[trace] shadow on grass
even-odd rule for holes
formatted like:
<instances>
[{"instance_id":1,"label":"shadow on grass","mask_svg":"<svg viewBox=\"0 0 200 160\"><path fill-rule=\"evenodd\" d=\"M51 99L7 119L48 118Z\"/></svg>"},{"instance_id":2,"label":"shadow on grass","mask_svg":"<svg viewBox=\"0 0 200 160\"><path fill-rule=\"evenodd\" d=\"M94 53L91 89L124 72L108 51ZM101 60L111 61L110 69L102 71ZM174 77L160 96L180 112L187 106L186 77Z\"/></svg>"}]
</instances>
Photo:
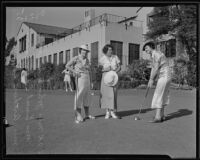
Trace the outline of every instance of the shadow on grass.
<instances>
[{"instance_id":1,"label":"shadow on grass","mask_svg":"<svg viewBox=\"0 0 200 160\"><path fill-rule=\"evenodd\" d=\"M10 124L4 124L4 125L6 128L9 127L14 126Z\"/></svg>"},{"instance_id":2,"label":"shadow on grass","mask_svg":"<svg viewBox=\"0 0 200 160\"><path fill-rule=\"evenodd\" d=\"M45 119L42 117L36 117L38 118L33 118L36 120Z\"/></svg>"},{"instance_id":3,"label":"shadow on grass","mask_svg":"<svg viewBox=\"0 0 200 160\"><path fill-rule=\"evenodd\" d=\"M130 116L136 114L138 114L139 113L139 109L137 110L131 110L121 111L117 112L117 115L121 117L122 118L123 117ZM148 109L142 109L140 113L146 113L147 112L153 110L150 108L146 108ZM100 117L104 117L106 115L104 114L95 116L96 118Z\"/></svg>"},{"instance_id":4,"label":"shadow on grass","mask_svg":"<svg viewBox=\"0 0 200 160\"><path fill-rule=\"evenodd\" d=\"M166 116L166 120L164 121L170 120L174 118L177 118L190 115L194 112L193 111L186 109L179 109L178 111L171 113L167 115Z\"/></svg>"},{"instance_id":5,"label":"shadow on grass","mask_svg":"<svg viewBox=\"0 0 200 160\"><path fill-rule=\"evenodd\" d=\"M140 110L139 109L137 110L133 110L121 111L117 112L120 117L124 117L129 116L136 114L138 114ZM148 109L141 109L141 112L139 113L145 113L152 110L151 108L146 108Z\"/></svg>"}]
</instances>

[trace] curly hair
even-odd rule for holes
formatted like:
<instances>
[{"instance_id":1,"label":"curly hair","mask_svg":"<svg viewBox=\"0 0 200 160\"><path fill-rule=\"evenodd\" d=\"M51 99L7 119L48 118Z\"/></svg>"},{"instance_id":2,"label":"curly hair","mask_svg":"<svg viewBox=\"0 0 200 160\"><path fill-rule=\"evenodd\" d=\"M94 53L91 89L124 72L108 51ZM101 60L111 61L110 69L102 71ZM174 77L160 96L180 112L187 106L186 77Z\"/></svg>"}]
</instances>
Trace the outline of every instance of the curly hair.
<instances>
[{"instance_id":1,"label":"curly hair","mask_svg":"<svg viewBox=\"0 0 200 160\"><path fill-rule=\"evenodd\" d=\"M103 48L102 50L104 54L106 54L108 50L108 48L112 48L113 51L114 49L114 47L110 44L106 44Z\"/></svg>"},{"instance_id":2,"label":"curly hair","mask_svg":"<svg viewBox=\"0 0 200 160\"><path fill-rule=\"evenodd\" d=\"M148 46L153 49L155 49L155 43L151 41L152 42L146 42L148 43L144 44L143 49L144 52L146 46Z\"/></svg>"}]
</instances>

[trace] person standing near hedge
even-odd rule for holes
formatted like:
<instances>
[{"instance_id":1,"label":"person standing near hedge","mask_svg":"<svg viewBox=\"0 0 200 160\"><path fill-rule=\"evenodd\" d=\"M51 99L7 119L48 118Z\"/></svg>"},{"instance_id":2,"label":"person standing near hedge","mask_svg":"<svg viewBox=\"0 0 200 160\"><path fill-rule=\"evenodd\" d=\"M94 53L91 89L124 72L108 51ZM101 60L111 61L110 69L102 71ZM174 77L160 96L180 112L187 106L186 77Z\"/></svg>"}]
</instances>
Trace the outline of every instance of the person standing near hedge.
<instances>
[{"instance_id":1,"label":"person standing near hedge","mask_svg":"<svg viewBox=\"0 0 200 160\"><path fill-rule=\"evenodd\" d=\"M154 119L151 121L148 122L155 123L159 123L164 121L165 120L164 111L165 107L169 104L169 91L171 80L171 72L169 64L167 59L164 54L160 52L155 50L155 44L152 42L147 42L143 47L143 51L144 49L147 54L150 54L152 61L152 67L150 77L148 84L148 87L152 87L156 77L158 78L157 83L153 97L151 107L152 109L156 109L156 113Z\"/></svg>"},{"instance_id":2,"label":"person standing near hedge","mask_svg":"<svg viewBox=\"0 0 200 160\"><path fill-rule=\"evenodd\" d=\"M79 55L70 60L66 65L66 68L70 71L74 73L76 81L76 89L74 106L75 114L75 121L76 123L83 122L85 118L86 119L95 119L95 117L89 114L90 96L90 73L90 65L87 53L88 55L89 50L88 50L86 45L81 45L79 48ZM81 109L84 108L85 113L85 117L83 120L81 113ZM74 70L73 68L74 65Z\"/></svg>"},{"instance_id":3,"label":"person standing near hedge","mask_svg":"<svg viewBox=\"0 0 200 160\"><path fill-rule=\"evenodd\" d=\"M65 85L66 89L66 92L68 92L68 87L69 85L69 89L71 90L71 93L73 91L71 85L71 80L70 73L68 69L65 69L61 72L64 73L65 73L64 80Z\"/></svg>"},{"instance_id":4,"label":"person standing near hedge","mask_svg":"<svg viewBox=\"0 0 200 160\"><path fill-rule=\"evenodd\" d=\"M102 68L103 75L102 73L101 87L100 92L101 90L100 106L102 109L106 109L106 112L105 119L109 119L111 117L117 119L121 118L120 117L116 115L117 107L117 84L113 86L106 85L104 81L106 79L104 79L106 75L109 71L113 71L117 73L121 70L120 60L119 59L117 55L113 55L113 46L109 44L106 44L103 48L103 50L102 50L104 54L99 61L99 63Z\"/></svg>"},{"instance_id":5,"label":"person standing near hedge","mask_svg":"<svg viewBox=\"0 0 200 160\"><path fill-rule=\"evenodd\" d=\"M25 86L26 92L27 90L27 74L28 76L26 69L27 68L23 68L21 74L21 83Z\"/></svg>"}]
</instances>

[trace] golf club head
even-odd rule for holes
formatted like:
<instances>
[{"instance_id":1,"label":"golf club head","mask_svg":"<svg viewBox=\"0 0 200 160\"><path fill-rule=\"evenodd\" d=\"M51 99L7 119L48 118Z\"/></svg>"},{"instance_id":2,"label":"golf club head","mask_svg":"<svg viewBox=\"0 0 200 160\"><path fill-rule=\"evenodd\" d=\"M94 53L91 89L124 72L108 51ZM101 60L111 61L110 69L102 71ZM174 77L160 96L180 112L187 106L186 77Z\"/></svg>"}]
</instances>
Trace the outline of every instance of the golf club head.
<instances>
[{"instance_id":1,"label":"golf club head","mask_svg":"<svg viewBox=\"0 0 200 160\"><path fill-rule=\"evenodd\" d=\"M140 118L138 116L133 119L135 120L140 120Z\"/></svg>"}]
</instances>

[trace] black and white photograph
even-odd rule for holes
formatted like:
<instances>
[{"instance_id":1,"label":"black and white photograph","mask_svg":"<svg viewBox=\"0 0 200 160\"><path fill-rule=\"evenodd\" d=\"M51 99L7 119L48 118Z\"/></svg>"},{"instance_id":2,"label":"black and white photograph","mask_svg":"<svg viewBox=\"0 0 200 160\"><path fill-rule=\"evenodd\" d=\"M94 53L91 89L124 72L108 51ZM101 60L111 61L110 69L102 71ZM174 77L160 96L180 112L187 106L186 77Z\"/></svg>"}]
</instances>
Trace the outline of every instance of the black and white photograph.
<instances>
[{"instance_id":1,"label":"black and white photograph","mask_svg":"<svg viewBox=\"0 0 200 160\"><path fill-rule=\"evenodd\" d=\"M197 132L198 117L197 102L198 80L197 76L198 58L198 41L197 37L198 17L198 3L155 3L140 5L134 4L113 6L99 3L86 6L71 6L66 4L59 6L27 6L20 3L15 6L4 2L4 22L2 54L4 77L1 84L4 89L4 108L5 112L1 117L3 122L4 140L3 147L5 152L3 156L30 155L40 156L45 155L89 155L118 155L123 156L132 155L165 156L169 158L197 158Z\"/></svg>"}]
</instances>

